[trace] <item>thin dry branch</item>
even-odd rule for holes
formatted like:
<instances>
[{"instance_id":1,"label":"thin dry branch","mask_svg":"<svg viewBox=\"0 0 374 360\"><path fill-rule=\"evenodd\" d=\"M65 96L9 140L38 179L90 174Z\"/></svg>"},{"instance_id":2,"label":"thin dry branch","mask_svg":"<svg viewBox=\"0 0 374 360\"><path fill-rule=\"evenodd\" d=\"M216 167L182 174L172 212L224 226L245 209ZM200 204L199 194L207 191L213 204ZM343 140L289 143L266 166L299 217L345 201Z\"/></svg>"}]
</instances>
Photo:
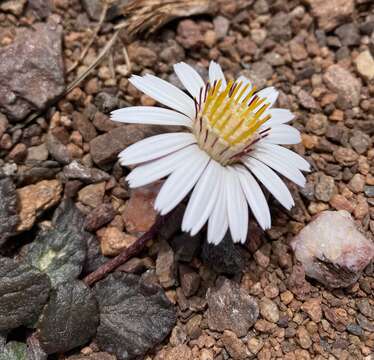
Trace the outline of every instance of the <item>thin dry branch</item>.
<instances>
[{"instance_id":1,"label":"thin dry branch","mask_svg":"<svg viewBox=\"0 0 374 360\"><path fill-rule=\"evenodd\" d=\"M83 50L79 57L75 62L67 71L67 73L69 73L75 69L85 57L88 51L97 37L100 30L104 21L105 20L109 5L107 2L104 2L103 8L100 17L99 21L90 40L86 46Z\"/></svg>"},{"instance_id":2,"label":"thin dry branch","mask_svg":"<svg viewBox=\"0 0 374 360\"><path fill-rule=\"evenodd\" d=\"M116 28L125 28L129 36L134 36L139 33L149 34L155 31L167 23L177 18L203 14L213 14L215 10L215 0L134 0L123 8L123 14L129 18L123 23L119 24Z\"/></svg>"}]
</instances>

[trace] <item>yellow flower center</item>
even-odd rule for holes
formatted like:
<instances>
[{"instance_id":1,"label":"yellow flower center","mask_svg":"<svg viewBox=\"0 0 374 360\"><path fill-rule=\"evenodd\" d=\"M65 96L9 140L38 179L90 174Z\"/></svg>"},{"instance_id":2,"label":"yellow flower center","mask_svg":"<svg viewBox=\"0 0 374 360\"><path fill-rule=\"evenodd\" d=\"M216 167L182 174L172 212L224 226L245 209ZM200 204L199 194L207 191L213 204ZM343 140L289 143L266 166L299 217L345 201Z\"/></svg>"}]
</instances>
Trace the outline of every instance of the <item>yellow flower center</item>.
<instances>
[{"instance_id":1,"label":"yellow flower center","mask_svg":"<svg viewBox=\"0 0 374 360\"><path fill-rule=\"evenodd\" d=\"M195 99L196 111L196 117L193 128L193 132L197 139L199 147L207 152L212 158L224 165L230 164L236 162L244 155L250 151L252 145L266 135L266 131L258 132L260 126L270 119L271 115L263 115L270 104L266 102L266 98L260 98L255 94L256 88L254 87L248 92L250 84L245 85L241 82L235 82L231 81L227 84L226 88L220 91L221 85L221 81L215 82L212 87L209 83L203 88L201 88L199 99Z\"/></svg>"}]
</instances>

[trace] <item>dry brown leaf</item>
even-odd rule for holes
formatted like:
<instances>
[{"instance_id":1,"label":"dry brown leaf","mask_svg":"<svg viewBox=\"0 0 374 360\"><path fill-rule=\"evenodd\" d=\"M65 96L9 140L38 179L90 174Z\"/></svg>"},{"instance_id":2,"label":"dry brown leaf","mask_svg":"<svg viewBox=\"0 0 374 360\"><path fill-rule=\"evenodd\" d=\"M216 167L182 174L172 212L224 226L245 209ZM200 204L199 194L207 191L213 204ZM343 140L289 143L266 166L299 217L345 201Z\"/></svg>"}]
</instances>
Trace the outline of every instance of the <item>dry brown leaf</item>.
<instances>
[{"instance_id":1,"label":"dry brown leaf","mask_svg":"<svg viewBox=\"0 0 374 360\"><path fill-rule=\"evenodd\" d=\"M127 21L124 23L123 27L127 29L128 34L130 37L140 33L150 34L169 22L177 18L203 14L213 14L215 11L215 0L133 0L123 8L123 14L128 17Z\"/></svg>"}]
</instances>

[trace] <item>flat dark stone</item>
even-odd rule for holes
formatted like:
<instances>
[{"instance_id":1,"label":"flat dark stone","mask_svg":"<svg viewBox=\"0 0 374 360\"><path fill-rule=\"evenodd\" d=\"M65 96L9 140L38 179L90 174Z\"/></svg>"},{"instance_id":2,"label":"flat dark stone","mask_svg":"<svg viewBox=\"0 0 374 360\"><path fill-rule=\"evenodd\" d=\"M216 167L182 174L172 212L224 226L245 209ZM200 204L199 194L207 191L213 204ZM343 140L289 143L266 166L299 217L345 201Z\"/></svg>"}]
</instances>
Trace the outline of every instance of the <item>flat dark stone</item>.
<instances>
[{"instance_id":1,"label":"flat dark stone","mask_svg":"<svg viewBox=\"0 0 374 360\"><path fill-rule=\"evenodd\" d=\"M97 303L92 290L81 281L69 281L58 285L56 289L52 291L49 302L44 309L37 325L39 342L42 348L48 354L59 352L66 352L76 347L84 345L95 335L99 320Z\"/></svg>"},{"instance_id":2,"label":"flat dark stone","mask_svg":"<svg viewBox=\"0 0 374 360\"><path fill-rule=\"evenodd\" d=\"M25 253L26 253L25 260L35 267L48 274L51 280L53 286L65 281L76 279L81 273L85 259L88 239L92 236L84 230L85 217L77 208L72 201L66 199L57 209L54 214L51 228L40 232L32 243L26 246Z\"/></svg>"},{"instance_id":3,"label":"flat dark stone","mask_svg":"<svg viewBox=\"0 0 374 360\"><path fill-rule=\"evenodd\" d=\"M217 245L210 244L205 240L203 244L201 257L204 263L205 263L212 269L216 272L220 274L225 274L234 275L241 272L244 268L246 263L245 251L240 245L234 244L229 234L226 234L223 240Z\"/></svg>"},{"instance_id":4,"label":"flat dark stone","mask_svg":"<svg viewBox=\"0 0 374 360\"><path fill-rule=\"evenodd\" d=\"M23 325L30 325L37 320L48 298L50 290L50 281L47 275L41 272L28 264L24 262L18 262L9 258L0 258L0 331L13 329Z\"/></svg>"},{"instance_id":5,"label":"flat dark stone","mask_svg":"<svg viewBox=\"0 0 374 360\"><path fill-rule=\"evenodd\" d=\"M0 237L0 246L13 234L16 228L18 222L17 205L17 201L16 188L12 180L8 177L0 179Z\"/></svg>"},{"instance_id":6,"label":"flat dark stone","mask_svg":"<svg viewBox=\"0 0 374 360\"><path fill-rule=\"evenodd\" d=\"M100 308L100 324L98 328L96 340L101 350L113 353L117 356L118 360L123 360L132 359L140 357L146 353L156 345L162 342L172 329L176 321L176 317L175 308L167 298L162 288L154 285L146 284L136 275L115 272L96 284L94 289Z\"/></svg>"}]
</instances>

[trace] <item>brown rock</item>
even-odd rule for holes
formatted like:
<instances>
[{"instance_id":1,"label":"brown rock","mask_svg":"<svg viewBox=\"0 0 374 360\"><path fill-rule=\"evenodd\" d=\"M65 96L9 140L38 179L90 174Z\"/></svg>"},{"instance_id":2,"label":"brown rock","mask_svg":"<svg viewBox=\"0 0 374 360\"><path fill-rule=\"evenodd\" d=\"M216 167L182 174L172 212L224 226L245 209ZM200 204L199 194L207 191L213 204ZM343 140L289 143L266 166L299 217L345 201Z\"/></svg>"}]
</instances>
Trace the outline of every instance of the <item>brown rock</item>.
<instances>
[{"instance_id":1,"label":"brown rock","mask_svg":"<svg viewBox=\"0 0 374 360\"><path fill-rule=\"evenodd\" d=\"M279 311L277 305L271 300L265 297L263 297L260 302L259 305L260 312L261 316L265 318L268 321L273 323L277 323L279 319Z\"/></svg>"},{"instance_id":2,"label":"brown rock","mask_svg":"<svg viewBox=\"0 0 374 360\"><path fill-rule=\"evenodd\" d=\"M337 210L345 210L349 212L349 213L353 212L354 208L352 201L350 201L340 194L336 194L331 198L330 203L333 208Z\"/></svg>"},{"instance_id":3,"label":"brown rock","mask_svg":"<svg viewBox=\"0 0 374 360\"><path fill-rule=\"evenodd\" d=\"M359 174L355 174L349 182L348 186L350 190L351 190L355 193L363 192L364 191L365 183L365 178L363 175Z\"/></svg>"},{"instance_id":4,"label":"brown rock","mask_svg":"<svg viewBox=\"0 0 374 360\"><path fill-rule=\"evenodd\" d=\"M244 343L237 337L235 333L231 331L225 330L221 339L228 353L229 353L233 360L243 360L248 358L249 354L247 349Z\"/></svg>"},{"instance_id":5,"label":"brown rock","mask_svg":"<svg viewBox=\"0 0 374 360\"><path fill-rule=\"evenodd\" d=\"M100 205L94 209L87 215L85 223L85 229L92 232L100 228L108 223L113 220L114 217L116 213L112 205L110 204L102 204Z\"/></svg>"},{"instance_id":6,"label":"brown rock","mask_svg":"<svg viewBox=\"0 0 374 360\"><path fill-rule=\"evenodd\" d=\"M305 299L306 295L310 292L311 288L310 284L305 280L305 271L302 265L296 265L292 267L292 271L286 282L288 289L299 299Z\"/></svg>"},{"instance_id":7,"label":"brown rock","mask_svg":"<svg viewBox=\"0 0 374 360\"><path fill-rule=\"evenodd\" d=\"M101 251L104 256L115 256L119 254L123 250L127 248L133 244L137 239L137 238L131 235L124 233L117 228L109 226L109 227L103 229L98 231L98 235L100 242L101 247Z\"/></svg>"},{"instance_id":8,"label":"brown rock","mask_svg":"<svg viewBox=\"0 0 374 360\"><path fill-rule=\"evenodd\" d=\"M261 350L264 345L263 339L255 337L252 337L248 340L247 345L247 346L251 353L255 355Z\"/></svg>"},{"instance_id":9,"label":"brown rock","mask_svg":"<svg viewBox=\"0 0 374 360\"><path fill-rule=\"evenodd\" d=\"M33 225L37 217L45 211L58 203L61 197L62 187L59 181L55 180L44 180L33 185L29 185L19 189L17 191L19 202L19 223L17 227L18 232L29 230Z\"/></svg>"},{"instance_id":10,"label":"brown rock","mask_svg":"<svg viewBox=\"0 0 374 360\"><path fill-rule=\"evenodd\" d=\"M203 43L203 36L200 28L198 24L192 20L186 19L179 22L177 30L177 40L184 48L188 49L197 47Z\"/></svg>"},{"instance_id":11,"label":"brown rock","mask_svg":"<svg viewBox=\"0 0 374 360\"><path fill-rule=\"evenodd\" d=\"M27 155L27 149L26 145L22 143L18 143L18 144L13 147L13 148L9 153L8 157L16 163L22 163L25 159Z\"/></svg>"},{"instance_id":12,"label":"brown rock","mask_svg":"<svg viewBox=\"0 0 374 360\"><path fill-rule=\"evenodd\" d=\"M99 183L93 184L86 186L79 191L78 194L78 200L84 204L89 206L93 208L95 208L98 206L102 203L105 192L105 185L106 183L104 181Z\"/></svg>"},{"instance_id":13,"label":"brown rock","mask_svg":"<svg viewBox=\"0 0 374 360\"><path fill-rule=\"evenodd\" d=\"M79 131L79 132L82 136L85 142L89 142L97 136L97 134L96 130L94 126L83 113L75 112L73 114L73 128Z\"/></svg>"},{"instance_id":14,"label":"brown rock","mask_svg":"<svg viewBox=\"0 0 374 360\"><path fill-rule=\"evenodd\" d=\"M252 297L244 290L240 288L236 283L224 278L220 278L217 282L216 287L209 289L207 293L208 311L208 325L210 329L219 331L230 330L240 337L246 335L249 328L253 326L259 315L259 310L256 300Z\"/></svg>"},{"instance_id":15,"label":"brown rock","mask_svg":"<svg viewBox=\"0 0 374 360\"><path fill-rule=\"evenodd\" d=\"M319 200L323 201L328 202L337 190L335 185L334 178L330 176L326 176L326 175L322 173L317 177L317 181L315 187L315 197Z\"/></svg>"},{"instance_id":16,"label":"brown rock","mask_svg":"<svg viewBox=\"0 0 374 360\"><path fill-rule=\"evenodd\" d=\"M10 45L0 49L0 110L16 120L21 120L32 111L37 110L43 110L47 104L63 93L65 87L62 54L62 46L61 41L63 28L51 22L34 24L32 28L18 27L18 34L15 41Z\"/></svg>"},{"instance_id":17,"label":"brown rock","mask_svg":"<svg viewBox=\"0 0 374 360\"><path fill-rule=\"evenodd\" d=\"M154 223L156 219L157 213L154 209L154 202L161 185L160 183L155 183L149 185L134 189L131 192L130 199L126 202L122 216L125 223L126 229L129 233L147 232Z\"/></svg>"},{"instance_id":18,"label":"brown rock","mask_svg":"<svg viewBox=\"0 0 374 360\"><path fill-rule=\"evenodd\" d=\"M345 166L349 166L352 165L358 160L359 156L355 151L349 148L340 147L336 150L335 150L333 154L335 158L338 162L339 163Z\"/></svg>"},{"instance_id":19,"label":"brown rock","mask_svg":"<svg viewBox=\"0 0 374 360\"><path fill-rule=\"evenodd\" d=\"M321 321L322 317L321 300L320 298L313 298L304 302L301 307L302 310L307 313L311 320L317 323Z\"/></svg>"},{"instance_id":20,"label":"brown rock","mask_svg":"<svg viewBox=\"0 0 374 360\"><path fill-rule=\"evenodd\" d=\"M166 241L163 241L160 245L160 247L157 258L156 263L156 273L159 279L161 285L165 288L169 288L175 284L175 260L174 253L172 249Z\"/></svg>"},{"instance_id":21,"label":"brown rock","mask_svg":"<svg viewBox=\"0 0 374 360\"><path fill-rule=\"evenodd\" d=\"M327 132L328 121L326 116L322 114L313 114L308 120L306 126L306 131L311 132L316 135L323 135Z\"/></svg>"},{"instance_id":22,"label":"brown rock","mask_svg":"<svg viewBox=\"0 0 374 360\"><path fill-rule=\"evenodd\" d=\"M198 274L190 267L183 264L179 266L179 273L180 281L183 292L186 297L189 297L195 294L199 288L200 284L200 278Z\"/></svg>"},{"instance_id":23,"label":"brown rock","mask_svg":"<svg viewBox=\"0 0 374 360\"><path fill-rule=\"evenodd\" d=\"M355 60L356 67L358 72L363 78L367 80L371 80L374 79L374 60L369 50L366 50L359 54L359 55Z\"/></svg>"},{"instance_id":24,"label":"brown rock","mask_svg":"<svg viewBox=\"0 0 374 360\"><path fill-rule=\"evenodd\" d=\"M182 344L175 347L166 350L166 352L164 355L163 359L166 360L190 360L193 358L191 349L186 345Z\"/></svg>"},{"instance_id":25,"label":"brown rock","mask_svg":"<svg viewBox=\"0 0 374 360\"><path fill-rule=\"evenodd\" d=\"M348 71L339 65L331 65L327 70L323 76L324 81L330 90L338 94L338 99L337 103L341 109L345 109L353 107L359 104L361 88L361 82Z\"/></svg>"},{"instance_id":26,"label":"brown rock","mask_svg":"<svg viewBox=\"0 0 374 360\"><path fill-rule=\"evenodd\" d=\"M312 14L319 19L318 20L319 25L323 30L328 31L333 29L343 22L349 17L351 16L354 10L354 0L333 0L329 1L319 0L307 0L307 3L311 6Z\"/></svg>"},{"instance_id":27,"label":"brown rock","mask_svg":"<svg viewBox=\"0 0 374 360\"><path fill-rule=\"evenodd\" d=\"M307 349L311 347L312 345L312 341L310 337L308 332L304 326L300 326L297 331L297 338L299 343L302 348Z\"/></svg>"}]
</instances>

